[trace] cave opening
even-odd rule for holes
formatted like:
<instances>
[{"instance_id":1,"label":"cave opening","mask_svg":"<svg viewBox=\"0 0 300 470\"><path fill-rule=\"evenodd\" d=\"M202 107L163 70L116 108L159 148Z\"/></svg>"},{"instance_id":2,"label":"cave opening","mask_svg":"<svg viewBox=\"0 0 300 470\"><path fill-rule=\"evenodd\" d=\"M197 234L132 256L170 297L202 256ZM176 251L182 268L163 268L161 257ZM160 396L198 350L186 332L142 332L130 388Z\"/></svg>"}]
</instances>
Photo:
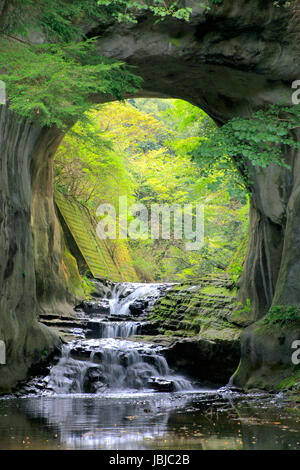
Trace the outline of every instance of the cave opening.
<instances>
[{"instance_id":1,"label":"cave opening","mask_svg":"<svg viewBox=\"0 0 300 470\"><path fill-rule=\"evenodd\" d=\"M241 272L248 239L248 222L249 198L238 171L228 159L213 164L204 158L192 159L195 151L216 125L205 112L183 100L152 98L132 98L122 102L106 103L88 113L91 121L88 125L77 123L66 135L56 153L54 164L54 184L56 204L70 251L76 257L81 273L91 271L85 257L84 239L78 244L76 226L81 220L72 221L68 216L64 219L63 199L83 204L97 222L98 234L103 227L102 240L114 262L118 265L117 244L125 247L137 280L145 282L162 281L169 282L192 281L208 275L226 273L236 281ZM121 206L126 204L126 235L120 224L125 218L120 214ZM115 219L108 222L108 210L112 212ZM195 246L187 249L188 241L195 240ZM126 272L120 278L126 282L126 277ZM113 233L106 233L110 226Z\"/></svg>"}]
</instances>

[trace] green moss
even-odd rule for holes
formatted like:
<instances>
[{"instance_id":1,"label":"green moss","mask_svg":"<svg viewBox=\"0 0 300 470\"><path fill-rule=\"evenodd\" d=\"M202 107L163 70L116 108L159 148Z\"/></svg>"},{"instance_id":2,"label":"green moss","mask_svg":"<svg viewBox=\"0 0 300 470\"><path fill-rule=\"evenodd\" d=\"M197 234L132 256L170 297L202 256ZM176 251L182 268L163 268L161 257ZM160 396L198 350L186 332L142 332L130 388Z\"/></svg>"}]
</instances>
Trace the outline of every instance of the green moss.
<instances>
[{"instance_id":1,"label":"green moss","mask_svg":"<svg viewBox=\"0 0 300 470\"><path fill-rule=\"evenodd\" d=\"M96 220L94 214L87 208L74 199L66 198L60 191L55 191L55 201L61 215L81 254L94 277L99 278L105 278L121 282L125 279L133 282L138 280L137 276L132 266L131 257L127 247L126 243L121 240L115 245L111 245L109 240L100 240L96 233ZM110 249L114 249L114 256L111 255Z\"/></svg>"},{"instance_id":2,"label":"green moss","mask_svg":"<svg viewBox=\"0 0 300 470\"><path fill-rule=\"evenodd\" d=\"M201 293L215 295L228 296L232 296L234 295L233 291L228 290L230 289L220 287L212 286L208 286L201 289Z\"/></svg>"},{"instance_id":3,"label":"green moss","mask_svg":"<svg viewBox=\"0 0 300 470\"><path fill-rule=\"evenodd\" d=\"M286 408L287 411L291 412L297 416L300 417L300 409L298 408Z\"/></svg>"},{"instance_id":4,"label":"green moss","mask_svg":"<svg viewBox=\"0 0 300 470\"><path fill-rule=\"evenodd\" d=\"M297 322L300 321L300 310L299 306L289 305L282 306L273 306L264 318L262 323L266 325L271 325L288 326Z\"/></svg>"},{"instance_id":5,"label":"green moss","mask_svg":"<svg viewBox=\"0 0 300 470\"><path fill-rule=\"evenodd\" d=\"M239 372L241 368L242 361L240 360L239 364L237 368L232 376L233 379Z\"/></svg>"},{"instance_id":6,"label":"green moss","mask_svg":"<svg viewBox=\"0 0 300 470\"><path fill-rule=\"evenodd\" d=\"M163 334L166 336L175 337L192 337L196 336L196 335L195 331L191 330L180 330L174 331L168 330L164 330Z\"/></svg>"},{"instance_id":7,"label":"green moss","mask_svg":"<svg viewBox=\"0 0 300 470\"><path fill-rule=\"evenodd\" d=\"M300 370L298 370L295 375L288 377L281 381L279 385L278 386L278 390L289 390L293 389L300 390Z\"/></svg>"},{"instance_id":8,"label":"green moss","mask_svg":"<svg viewBox=\"0 0 300 470\"><path fill-rule=\"evenodd\" d=\"M179 336L184 336L207 335L211 340L215 337L220 338L225 337L234 340L240 336L241 329L237 327L232 320L232 316L234 305L234 297L232 291L226 286L231 285L231 280L225 277L216 279L206 279L199 280L196 286L191 283L178 284L168 291L166 295L157 301L152 310L151 319L159 322L160 331L166 335Z\"/></svg>"},{"instance_id":9,"label":"green moss","mask_svg":"<svg viewBox=\"0 0 300 470\"><path fill-rule=\"evenodd\" d=\"M168 42L172 44L172 45L176 47L180 47L181 43L181 38L168 38Z\"/></svg>"},{"instance_id":10,"label":"green moss","mask_svg":"<svg viewBox=\"0 0 300 470\"><path fill-rule=\"evenodd\" d=\"M72 293L80 297L84 295L84 291L80 274L79 273L77 264L75 259L68 250L69 249L65 248L63 254L63 262L65 275L67 282L69 288Z\"/></svg>"},{"instance_id":11,"label":"green moss","mask_svg":"<svg viewBox=\"0 0 300 470\"><path fill-rule=\"evenodd\" d=\"M89 279L85 276L83 276L82 280L83 290L84 288L85 297L88 301L91 297L92 292L95 290L95 286L94 285L91 281L90 279Z\"/></svg>"}]
</instances>

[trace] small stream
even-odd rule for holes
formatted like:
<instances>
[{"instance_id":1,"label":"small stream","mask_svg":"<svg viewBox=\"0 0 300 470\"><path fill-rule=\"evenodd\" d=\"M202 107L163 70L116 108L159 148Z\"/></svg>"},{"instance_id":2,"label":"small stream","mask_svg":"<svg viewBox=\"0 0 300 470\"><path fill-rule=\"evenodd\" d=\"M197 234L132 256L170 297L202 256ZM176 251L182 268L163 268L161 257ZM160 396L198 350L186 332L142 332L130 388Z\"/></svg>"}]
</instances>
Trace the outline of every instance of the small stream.
<instances>
[{"instance_id":1,"label":"small stream","mask_svg":"<svg viewBox=\"0 0 300 470\"><path fill-rule=\"evenodd\" d=\"M191 450L196 449L300 449L300 418L289 412L283 396L258 393L245 395L225 387L218 389L213 386L202 385L171 370L164 356L164 348L160 345L141 342L138 337L144 326L155 301L171 285L123 283L115 285L111 293L96 304L87 305L92 329L84 332L78 330L76 339L64 346L58 362L52 367L48 376L34 381L17 397L8 396L0 399L0 449L118 449L122 450L163 449Z\"/></svg>"},{"instance_id":2,"label":"small stream","mask_svg":"<svg viewBox=\"0 0 300 470\"><path fill-rule=\"evenodd\" d=\"M160 294L157 284L117 284L113 289L111 297L104 299L101 306L105 310L105 302L109 303L109 315L105 318L91 317L93 324L98 323L93 339L76 340L64 346L62 352L62 356L57 365L52 368L50 375L47 379L47 390L51 390L57 394L66 393L94 393L101 394L113 391L129 391L133 392L149 390L168 391L180 391L193 389L191 382L185 378L172 373L162 352L163 347L127 340L131 335L138 335L143 321L127 321L135 310L140 307L139 317L148 310ZM114 317L118 318L118 321L114 321Z\"/></svg>"}]
</instances>

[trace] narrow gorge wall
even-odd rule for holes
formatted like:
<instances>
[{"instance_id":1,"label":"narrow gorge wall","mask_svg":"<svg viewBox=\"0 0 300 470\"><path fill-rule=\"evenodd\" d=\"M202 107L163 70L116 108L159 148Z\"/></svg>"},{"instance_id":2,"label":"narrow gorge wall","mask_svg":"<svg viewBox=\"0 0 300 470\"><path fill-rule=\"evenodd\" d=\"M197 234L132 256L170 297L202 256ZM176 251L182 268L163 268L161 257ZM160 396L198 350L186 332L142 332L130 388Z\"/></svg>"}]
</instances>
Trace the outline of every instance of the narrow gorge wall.
<instances>
[{"instance_id":1,"label":"narrow gorge wall","mask_svg":"<svg viewBox=\"0 0 300 470\"><path fill-rule=\"evenodd\" d=\"M42 129L27 122L20 123L16 116L5 107L1 105L0 113L0 224L0 339L5 341L7 365L0 365L0 391L8 390L17 380L25 377L28 369L32 363L38 362L54 348L59 342L52 332L37 321L36 277L34 257L34 245L30 221L31 217L31 182L30 167L34 150L44 133Z\"/></svg>"},{"instance_id":2,"label":"narrow gorge wall","mask_svg":"<svg viewBox=\"0 0 300 470\"><path fill-rule=\"evenodd\" d=\"M248 116L251 112L278 101L291 104L291 83L300 77L299 54L287 31L290 18L289 10L274 7L274 1L250 0L225 0L208 13L199 8L198 2L192 2L193 12L190 23L169 19L155 26L149 17L142 15L136 25L112 25L108 28L96 24L83 26L89 37L99 36L99 54L123 60L136 67L135 71L144 78L140 96L181 98L201 107L218 123L222 124L235 116ZM71 298L62 260L62 243L53 203L53 156L62 136L57 129L41 129L26 122L20 123L2 105L1 110L0 140L1 158L0 243L1 335L8 343L8 365L0 368L0 386L4 387L21 376L26 368L33 360L33 352L56 340L37 324L37 309L66 309ZM254 172L252 189L250 239L245 267L240 286L240 299L251 299L252 311L247 320L253 321L262 317L272 303L300 305L300 283L299 230L300 204L299 181L300 173L298 152L291 152L285 155L292 171L274 167ZM240 376L241 385L248 380ZM96 97L96 101L103 101L103 97ZM25 358L24 366L19 364Z\"/></svg>"}]
</instances>

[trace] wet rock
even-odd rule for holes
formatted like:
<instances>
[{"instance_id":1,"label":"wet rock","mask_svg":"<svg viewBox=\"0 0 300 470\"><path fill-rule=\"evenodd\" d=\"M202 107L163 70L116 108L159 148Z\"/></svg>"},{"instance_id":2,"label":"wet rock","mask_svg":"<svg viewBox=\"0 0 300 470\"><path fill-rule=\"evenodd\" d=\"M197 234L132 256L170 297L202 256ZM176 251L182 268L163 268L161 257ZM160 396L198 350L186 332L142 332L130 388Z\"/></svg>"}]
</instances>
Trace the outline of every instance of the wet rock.
<instances>
[{"instance_id":1,"label":"wet rock","mask_svg":"<svg viewBox=\"0 0 300 470\"><path fill-rule=\"evenodd\" d=\"M122 291L119 295L119 299L121 300L127 297L133 293L135 289L135 288L131 286L127 286L126 288L122 290Z\"/></svg>"},{"instance_id":2,"label":"wet rock","mask_svg":"<svg viewBox=\"0 0 300 470\"><path fill-rule=\"evenodd\" d=\"M84 311L86 314L91 315L91 314L96 315L105 315L110 313L110 308L108 300L104 299L104 300L96 302L97 301L84 301L75 307L75 311Z\"/></svg>"},{"instance_id":3,"label":"wet rock","mask_svg":"<svg viewBox=\"0 0 300 470\"><path fill-rule=\"evenodd\" d=\"M159 333L160 329L160 322L158 321L152 321L148 322L143 322L141 325L139 333L142 335L156 335Z\"/></svg>"},{"instance_id":4,"label":"wet rock","mask_svg":"<svg viewBox=\"0 0 300 470\"><path fill-rule=\"evenodd\" d=\"M92 357L94 362L100 362L101 364L103 357L103 351L99 349L95 351L91 348L87 347L86 348L84 344L79 345L76 345L70 349L70 356L74 359L85 361L92 359L90 358Z\"/></svg>"},{"instance_id":5,"label":"wet rock","mask_svg":"<svg viewBox=\"0 0 300 470\"><path fill-rule=\"evenodd\" d=\"M186 373L199 380L209 381L212 383L223 385L227 384L231 376L238 366L240 358L240 341L237 340L217 338L211 340L199 338L188 338L178 340L165 350L165 356L170 366L178 371Z\"/></svg>"},{"instance_id":6,"label":"wet rock","mask_svg":"<svg viewBox=\"0 0 300 470\"><path fill-rule=\"evenodd\" d=\"M236 386L247 390L255 388L269 390L283 390L291 388L293 385L300 381L299 366L293 364L292 355L295 350L293 345L300 339L300 321L296 320L289 325L283 326L279 324L270 324L266 327L263 321L257 322L245 329L242 335L241 348L241 365L232 378L232 384Z\"/></svg>"},{"instance_id":7,"label":"wet rock","mask_svg":"<svg viewBox=\"0 0 300 470\"><path fill-rule=\"evenodd\" d=\"M233 291L231 290L232 280L225 276L221 276L217 279L199 279L197 285L190 285L187 283L178 284L169 290L156 301L151 313L153 320L161 324L156 326L161 333L170 331L175 332L179 336L192 336L200 333L203 337L210 328L222 330L226 327L232 329L233 334L237 334L241 333L241 329L235 324L236 320L233 313L236 304L236 300Z\"/></svg>"},{"instance_id":8,"label":"wet rock","mask_svg":"<svg viewBox=\"0 0 300 470\"><path fill-rule=\"evenodd\" d=\"M132 320L132 316L128 315L120 315L114 314L112 315L111 315L106 318L107 320L112 322L125 321L130 321Z\"/></svg>"},{"instance_id":9,"label":"wet rock","mask_svg":"<svg viewBox=\"0 0 300 470\"><path fill-rule=\"evenodd\" d=\"M111 291L112 287L104 284L104 283L98 280L93 280L92 282L94 286L94 289L92 293L91 291L91 295L92 297L104 298L110 298L112 294L111 295Z\"/></svg>"},{"instance_id":10,"label":"wet rock","mask_svg":"<svg viewBox=\"0 0 300 470\"><path fill-rule=\"evenodd\" d=\"M148 385L152 388L159 392L173 392L175 389L174 383L173 381L164 379L159 377L151 377L148 381Z\"/></svg>"},{"instance_id":11,"label":"wet rock","mask_svg":"<svg viewBox=\"0 0 300 470\"><path fill-rule=\"evenodd\" d=\"M92 366L87 369L83 381L83 389L84 393L96 393L101 390L99 389L104 389L105 387L105 379L103 376L103 370L101 366Z\"/></svg>"},{"instance_id":12,"label":"wet rock","mask_svg":"<svg viewBox=\"0 0 300 470\"><path fill-rule=\"evenodd\" d=\"M140 299L135 301L129 306L130 313L135 316L139 316L143 314L149 305L149 301L148 300Z\"/></svg>"},{"instance_id":13,"label":"wet rock","mask_svg":"<svg viewBox=\"0 0 300 470\"><path fill-rule=\"evenodd\" d=\"M70 351L70 355L75 359L86 360L90 358L91 352L92 351L88 350L81 346L74 346Z\"/></svg>"}]
</instances>

